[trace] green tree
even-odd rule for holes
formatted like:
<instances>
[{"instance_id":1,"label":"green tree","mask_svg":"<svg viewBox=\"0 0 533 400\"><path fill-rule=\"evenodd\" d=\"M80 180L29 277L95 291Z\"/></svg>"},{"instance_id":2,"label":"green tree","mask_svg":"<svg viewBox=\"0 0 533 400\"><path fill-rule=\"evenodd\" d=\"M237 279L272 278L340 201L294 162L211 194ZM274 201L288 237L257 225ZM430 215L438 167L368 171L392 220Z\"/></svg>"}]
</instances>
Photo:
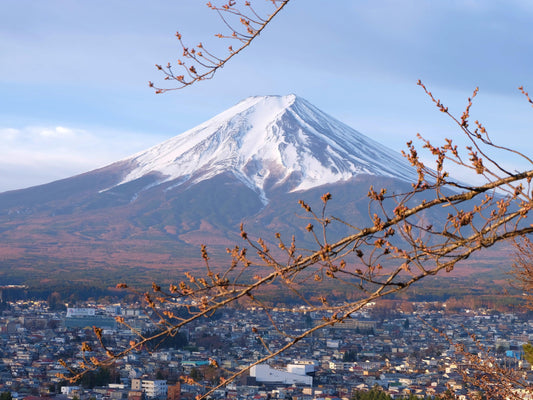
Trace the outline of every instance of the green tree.
<instances>
[{"instance_id":1,"label":"green tree","mask_svg":"<svg viewBox=\"0 0 533 400\"><path fill-rule=\"evenodd\" d=\"M8 392L4 392L0 393L0 400L12 400L12 395L10 391L6 391Z\"/></svg>"},{"instance_id":2,"label":"green tree","mask_svg":"<svg viewBox=\"0 0 533 400\"><path fill-rule=\"evenodd\" d=\"M527 343L523 345L524 357L526 361L533 365L533 346L531 343Z\"/></svg>"},{"instance_id":3,"label":"green tree","mask_svg":"<svg viewBox=\"0 0 533 400\"><path fill-rule=\"evenodd\" d=\"M347 351L343 354L343 359L341 359L345 362L353 362L357 361L357 351L352 349Z\"/></svg>"},{"instance_id":4,"label":"green tree","mask_svg":"<svg viewBox=\"0 0 533 400\"><path fill-rule=\"evenodd\" d=\"M368 391L355 391L352 397L352 400L391 400L392 398L387 394L380 389L376 387L375 387Z\"/></svg>"},{"instance_id":5,"label":"green tree","mask_svg":"<svg viewBox=\"0 0 533 400\"><path fill-rule=\"evenodd\" d=\"M66 310L65 304L62 300L60 293L56 291L57 292L53 292L48 296L47 300L48 306L51 311L62 311Z\"/></svg>"},{"instance_id":6,"label":"green tree","mask_svg":"<svg viewBox=\"0 0 533 400\"><path fill-rule=\"evenodd\" d=\"M189 375L192 379L196 381L200 381L203 379L203 375L199 368L193 367L190 372Z\"/></svg>"}]
</instances>

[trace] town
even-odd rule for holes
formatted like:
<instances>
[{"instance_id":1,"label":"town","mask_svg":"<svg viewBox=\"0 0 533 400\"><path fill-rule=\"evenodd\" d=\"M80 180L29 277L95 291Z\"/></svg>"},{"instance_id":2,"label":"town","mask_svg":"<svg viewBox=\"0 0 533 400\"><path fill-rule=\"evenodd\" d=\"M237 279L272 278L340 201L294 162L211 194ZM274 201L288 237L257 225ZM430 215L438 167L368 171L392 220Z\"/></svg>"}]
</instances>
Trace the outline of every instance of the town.
<instances>
[{"instance_id":1,"label":"town","mask_svg":"<svg viewBox=\"0 0 533 400\"><path fill-rule=\"evenodd\" d=\"M19 399L33 397L82 399L192 399L205 393L222 379L246 368L286 343L291 335L298 335L316 324L323 316L316 312L308 312L303 308L269 310L270 320L254 307L226 308L210 318L204 318L189 324L172 338L129 353L111 365L87 373L76 383L60 378L92 356L99 357L101 346L93 331L93 326L101 326L102 340L108 349L125 349L138 332L149 332L155 328L148 312L140 303L102 304L85 302L61 311L51 309L46 301L20 301L4 302L0 322L0 391ZM279 398L299 400L351 398L355 392L378 388L393 398L405 398L409 396L432 397L450 390L459 398L468 398L470 389L464 380L464 368L468 363L468 355L486 351L499 364L517 371L525 383L533 381L531 366L524 360L522 346L533 339L533 325L524 311L504 312L486 309L463 309L459 312L447 310L446 303L412 302L407 310L395 309L378 313L370 305L347 321L315 332L281 354L248 370L226 385L208 394L211 399L270 399ZM82 351L83 342L95 351Z\"/></svg>"}]
</instances>

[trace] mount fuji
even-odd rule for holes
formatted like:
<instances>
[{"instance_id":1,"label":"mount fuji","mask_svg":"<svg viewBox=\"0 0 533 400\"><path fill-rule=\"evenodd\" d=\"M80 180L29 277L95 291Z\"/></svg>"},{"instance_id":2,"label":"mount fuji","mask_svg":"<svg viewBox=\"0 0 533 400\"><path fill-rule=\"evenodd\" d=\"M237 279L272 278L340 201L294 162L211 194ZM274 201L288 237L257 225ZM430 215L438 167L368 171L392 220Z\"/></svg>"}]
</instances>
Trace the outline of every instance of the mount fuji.
<instances>
[{"instance_id":1,"label":"mount fuji","mask_svg":"<svg viewBox=\"0 0 533 400\"><path fill-rule=\"evenodd\" d=\"M328 115L296 95L250 97L202 124L147 150L99 169L47 184L0 194L0 271L11 279L28 264L43 266L42 280L71 269L84 271L88 268L119 268L121 272L149 268L166 269L188 265L198 260L198 244L207 244L215 253L240 242L238 226L242 221L249 231L266 239L278 232L303 238L304 232L299 214L298 198L311 203L327 190L334 195L328 212L349 221L368 218L367 192L370 185L401 191L408 190L417 174L400 155Z\"/></svg>"},{"instance_id":2,"label":"mount fuji","mask_svg":"<svg viewBox=\"0 0 533 400\"><path fill-rule=\"evenodd\" d=\"M126 160L131 166L129 172L116 186L131 182L154 173L160 176L154 184L173 182L167 190L183 184L194 184L228 172L248 187L259 194L264 203L268 203L268 190L285 185L287 191L293 192L308 190L322 185L346 181L360 174L386 176L409 181L416 178L413 171L399 155L324 113L296 95L281 96L251 97L193 129Z\"/></svg>"}]
</instances>

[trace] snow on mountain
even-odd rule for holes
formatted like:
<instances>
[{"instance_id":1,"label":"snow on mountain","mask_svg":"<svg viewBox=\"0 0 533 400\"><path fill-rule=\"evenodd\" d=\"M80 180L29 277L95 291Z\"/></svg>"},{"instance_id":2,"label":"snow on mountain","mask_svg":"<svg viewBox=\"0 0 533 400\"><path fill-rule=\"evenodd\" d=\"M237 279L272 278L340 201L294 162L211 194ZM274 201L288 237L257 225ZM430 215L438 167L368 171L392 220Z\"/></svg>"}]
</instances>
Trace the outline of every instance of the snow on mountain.
<instances>
[{"instance_id":1,"label":"snow on mountain","mask_svg":"<svg viewBox=\"0 0 533 400\"><path fill-rule=\"evenodd\" d=\"M303 99L291 94L286 96L272 96L250 97L202 124L177 136L125 160L133 167L117 186L156 172L160 177L157 183L172 182L174 187L188 182L192 184L229 172L245 184L260 194L265 203L270 189L285 185L292 191L306 190L325 184L349 180L359 174L380 175L410 181L416 179L415 173L400 155L324 113Z\"/></svg>"}]
</instances>

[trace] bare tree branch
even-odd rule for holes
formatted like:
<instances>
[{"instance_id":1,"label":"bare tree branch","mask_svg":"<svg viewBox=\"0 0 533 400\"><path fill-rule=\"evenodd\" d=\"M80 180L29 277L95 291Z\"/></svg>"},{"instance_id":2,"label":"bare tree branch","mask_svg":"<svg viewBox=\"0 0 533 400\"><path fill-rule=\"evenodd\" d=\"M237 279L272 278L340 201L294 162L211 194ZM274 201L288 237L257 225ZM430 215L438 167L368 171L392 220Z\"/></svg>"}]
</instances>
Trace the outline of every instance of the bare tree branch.
<instances>
[{"instance_id":1,"label":"bare tree branch","mask_svg":"<svg viewBox=\"0 0 533 400\"><path fill-rule=\"evenodd\" d=\"M236 40L241 43L239 47L235 49L230 44L227 56L217 57L201 43L192 48L185 45L181 34L177 31L176 36L182 49L183 60L179 59L177 63L180 73L174 72L173 66L169 63L165 66L156 64L156 68L163 73L165 81L174 81L174 87L160 87L149 81L149 86L154 89L156 93L162 93L187 87L197 82L213 78L214 74L230 60L251 44L254 39L258 37L266 27L287 4L291 0L269 0L275 8L271 15L260 16L248 0L243 6L248 10L244 11L236 7L236 1L230 0L225 4L219 7L208 1L207 6L218 14L229 32L229 34L216 34L215 36L221 39ZM230 17L238 20L233 22Z\"/></svg>"}]
</instances>

